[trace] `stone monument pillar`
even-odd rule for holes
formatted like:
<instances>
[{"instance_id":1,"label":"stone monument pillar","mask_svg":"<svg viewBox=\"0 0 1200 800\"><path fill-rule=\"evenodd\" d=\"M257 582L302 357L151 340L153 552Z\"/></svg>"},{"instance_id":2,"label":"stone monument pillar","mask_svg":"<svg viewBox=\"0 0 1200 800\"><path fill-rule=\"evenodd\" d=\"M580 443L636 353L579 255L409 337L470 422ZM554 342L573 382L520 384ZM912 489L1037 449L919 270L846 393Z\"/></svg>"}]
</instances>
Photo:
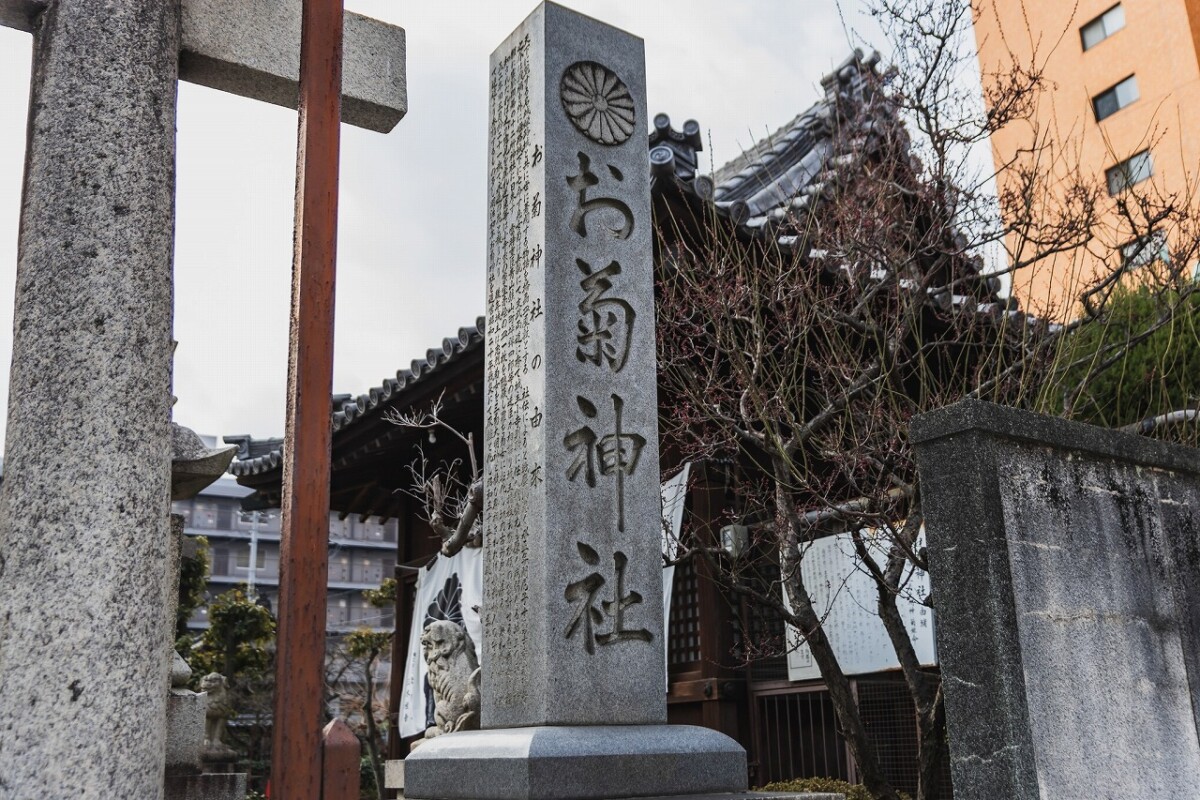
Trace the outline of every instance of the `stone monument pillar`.
<instances>
[{"instance_id":1,"label":"stone monument pillar","mask_svg":"<svg viewBox=\"0 0 1200 800\"><path fill-rule=\"evenodd\" d=\"M447 734L425 742L405 763L406 797L485 800L517 798L612 798L739 791L746 787L745 753L734 740L709 729L666 725L652 242L643 41L629 34L552 3L542 3L492 56L485 452L482 731Z\"/></svg>"},{"instance_id":2,"label":"stone monument pillar","mask_svg":"<svg viewBox=\"0 0 1200 800\"><path fill-rule=\"evenodd\" d=\"M585 724L665 723L661 602L660 505L648 147L645 138L643 41L558 6L545 3L492 57L489 251L485 447L485 554L483 726L490 727Z\"/></svg>"},{"instance_id":3,"label":"stone monument pillar","mask_svg":"<svg viewBox=\"0 0 1200 800\"><path fill-rule=\"evenodd\" d=\"M195 693L186 688L192 671L178 654L174 654L171 675L172 688L168 698L167 715L167 750L164 800L244 800L246 793L247 774L239 773L204 773L206 717L209 697L204 693Z\"/></svg>"},{"instance_id":4,"label":"stone monument pillar","mask_svg":"<svg viewBox=\"0 0 1200 800\"><path fill-rule=\"evenodd\" d=\"M213 703L222 703L222 697L213 697L207 687L199 694L186 688L192 674L190 668L178 653L171 649L171 688L167 701L166 729L167 733L164 800L240 800L245 797L247 774L231 773L233 751L226 747L211 748L207 733ZM226 471L238 448L230 446L209 449L194 431L172 422L171 500L192 499ZM174 633L181 559L197 544L184 536L184 516L172 513L170 519L172 549L169 573L172 579L169 605L170 629ZM225 768L213 771L214 760Z\"/></svg>"}]
</instances>

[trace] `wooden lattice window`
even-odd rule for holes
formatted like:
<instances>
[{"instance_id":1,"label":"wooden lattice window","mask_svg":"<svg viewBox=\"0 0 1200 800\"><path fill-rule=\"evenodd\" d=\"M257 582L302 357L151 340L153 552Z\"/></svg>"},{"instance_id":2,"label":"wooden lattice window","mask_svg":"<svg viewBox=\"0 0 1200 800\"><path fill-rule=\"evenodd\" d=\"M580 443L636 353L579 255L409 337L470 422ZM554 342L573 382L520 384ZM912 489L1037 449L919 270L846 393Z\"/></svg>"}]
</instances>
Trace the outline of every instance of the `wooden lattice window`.
<instances>
[{"instance_id":1,"label":"wooden lattice window","mask_svg":"<svg viewBox=\"0 0 1200 800\"><path fill-rule=\"evenodd\" d=\"M699 589L697 575L693 562L689 560L678 564L675 569L669 623L668 665L690 664L701 660L699 605Z\"/></svg>"}]
</instances>

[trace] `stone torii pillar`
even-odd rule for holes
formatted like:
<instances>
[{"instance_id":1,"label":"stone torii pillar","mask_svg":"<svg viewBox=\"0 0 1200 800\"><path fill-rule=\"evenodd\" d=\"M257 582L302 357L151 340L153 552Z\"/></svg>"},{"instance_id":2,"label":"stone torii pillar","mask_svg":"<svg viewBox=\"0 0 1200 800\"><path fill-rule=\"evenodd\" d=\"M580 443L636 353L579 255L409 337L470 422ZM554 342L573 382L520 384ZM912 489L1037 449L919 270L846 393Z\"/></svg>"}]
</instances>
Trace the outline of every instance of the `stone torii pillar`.
<instances>
[{"instance_id":1,"label":"stone torii pillar","mask_svg":"<svg viewBox=\"0 0 1200 800\"><path fill-rule=\"evenodd\" d=\"M170 399L176 83L179 78L295 108L300 36L300 0L0 0L0 23L34 33L34 59L20 229L4 482L0 495L0 797L157 798L162 796L173 581L169 573ZM406 113L403 30L347 13L342 120L385 133Z\"/></svg>"}]
</instances>

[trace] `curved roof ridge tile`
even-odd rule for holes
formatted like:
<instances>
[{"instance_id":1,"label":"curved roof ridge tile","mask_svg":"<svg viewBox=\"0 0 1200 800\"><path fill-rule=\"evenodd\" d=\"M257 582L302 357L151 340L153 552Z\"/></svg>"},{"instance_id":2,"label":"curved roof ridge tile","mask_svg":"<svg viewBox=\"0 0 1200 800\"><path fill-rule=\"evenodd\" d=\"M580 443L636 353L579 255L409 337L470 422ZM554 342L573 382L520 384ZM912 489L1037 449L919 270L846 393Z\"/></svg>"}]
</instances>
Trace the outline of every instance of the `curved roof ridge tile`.
<instances>
[{"instance_id":1,"label":"curved roof ridge tile","mask_svg":"<svg viewBox=\"0 0 1200 800\"><path fill-rule=\"evenodd\" d=\"M440 348L431 348L426 353L425 359L415 359L410 367L397 370L394 378L384 378L379 386L369 388L367 392L357 395L335 395L331 418L331 426L334 431L339 431L351 425L433 372L470 351L477 349L484 341L485 318L479 315L473 324L459 328L454 336L443 338ZM236 477L259 475L279 467L282 461L282 443L264 455L233 461L228 471ZM245 436L246 452L255 441L253 437ZM256 440L265 443L268 439Z\"/></svg>"},{"instance_id":2,"label":"curved roof ridge tile","mask_svg":"<svg viewBox=\"0 0 1200 800\"><path fill-rule=\"evenodd\" d=\"M650 134L649 147L667 143L676 149L674 179L664 182L694 196L750 233L776 236L789 208L798 210L816 202L837 176L829 170L830 139L840 132L835 122L840 113L854 115L855 106L869 90L863 75L876 69L878 54L865 57L857 50L820 81L825 95L793 119L708 176L697 175L694 154L700 150L699 126L689 119L683 132L672 131L667 115L656 117L656 130ZM411 365L356 398L338 396L330 419L334 431L342 430L462 354L478 347L485 340L486 318L479 315L472 325L464 326L425 353L425 358L412 360ZM265 455L233 462L229 470L235 475L254 475L277 467L281 459L282 446ZM855 127L871 127L875 119L854 120ZM841 134L856 135L850 129Z\"/></svg>"}]
</instances>

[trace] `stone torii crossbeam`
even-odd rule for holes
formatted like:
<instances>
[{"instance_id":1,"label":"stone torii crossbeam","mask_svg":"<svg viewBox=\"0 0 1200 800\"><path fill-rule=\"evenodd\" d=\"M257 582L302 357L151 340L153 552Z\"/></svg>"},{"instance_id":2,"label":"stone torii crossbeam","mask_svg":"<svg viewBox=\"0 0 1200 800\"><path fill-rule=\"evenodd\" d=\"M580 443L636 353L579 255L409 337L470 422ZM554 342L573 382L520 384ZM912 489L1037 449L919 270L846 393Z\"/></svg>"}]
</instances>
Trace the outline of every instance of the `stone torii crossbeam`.
<instances>
[{"instance_id":1,"label":"stone torii crossbeam","mask_svg":"<svg viewBox=\"0 0 1200 800\"><path fill-rule=\"evenodd\" d=\"M182 0L178 79L293 109L297 108L297 92L300 58L301 0ZM407 112L405 69L405 38L403 29L354 13L345 13L342 102L342 122L382 133L388 133ZM0 0L0 25L31 33L51 4L51 0ZM95 3L80 3L97 15Z\"/></svg>"},{"instance_id":2,"label":"stone torii crossbeam","mask_svg":"<svg viewBox=\"0 0 1200 800\"><path fill-rule=\"evenodd\" d=\"M169 530L171 333L177 79L190 80L260 100L296 107L300 53L300 0L0 0L0 24L34 33L29 126L19 237L12 367L0 523L0 794L16 797L162 797L170 645L175 601ZM403 30L346 13L342 121L379 131L388 131L406 112Z\"/></svg>"}]
</instances>

